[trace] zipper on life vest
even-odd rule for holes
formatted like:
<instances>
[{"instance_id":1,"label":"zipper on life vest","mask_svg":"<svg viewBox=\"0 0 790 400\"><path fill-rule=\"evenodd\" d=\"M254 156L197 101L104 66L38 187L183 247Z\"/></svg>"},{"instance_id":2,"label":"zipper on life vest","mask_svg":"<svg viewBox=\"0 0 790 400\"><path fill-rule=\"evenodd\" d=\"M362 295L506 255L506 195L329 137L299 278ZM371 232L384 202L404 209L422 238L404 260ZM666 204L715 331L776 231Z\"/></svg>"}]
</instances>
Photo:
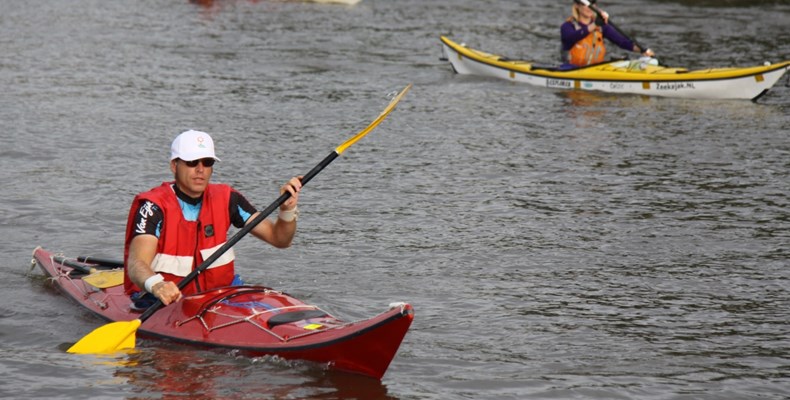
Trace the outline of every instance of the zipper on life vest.
<instances>
[{"instance_id":1,"label":"zipper on life vest","mask_svg":"<svg viewBox=\"0 0 790 400\"><path fill-rule=\"evenodd\" d=\"M198 217L197 225L195 246L193 252L193 263L192 270L194 270L198 267L197 262L199 258L200 253L199 248L200 238L202 226L200 219ZM196 294L201 291L199 282L200 278L200 274L199 272L195 279Z\"/></svg>"}]
</instances>

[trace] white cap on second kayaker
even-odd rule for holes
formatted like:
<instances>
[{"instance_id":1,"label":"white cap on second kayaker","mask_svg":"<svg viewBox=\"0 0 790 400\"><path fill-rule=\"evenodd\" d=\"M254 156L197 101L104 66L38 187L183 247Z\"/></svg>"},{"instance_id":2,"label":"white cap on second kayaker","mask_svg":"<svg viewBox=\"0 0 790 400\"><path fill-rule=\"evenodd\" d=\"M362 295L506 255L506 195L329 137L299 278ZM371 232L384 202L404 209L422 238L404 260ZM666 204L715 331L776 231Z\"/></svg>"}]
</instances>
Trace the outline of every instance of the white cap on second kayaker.
<instances>
[{"instance_id":1,"label":"white cap on second kayaker","mask_svg":"<svg viewBox=\"0 0 790 400\"><path fill-rule=\"evenodd\" d=\"M174 140L171 146L171 160L178 159L186 161L191 161L204 158L212 158L219 162L221 160L215 156L214 145L212 138L207 133L194 130L188 130L178 135Z\"/></svg>"}]
</instances>

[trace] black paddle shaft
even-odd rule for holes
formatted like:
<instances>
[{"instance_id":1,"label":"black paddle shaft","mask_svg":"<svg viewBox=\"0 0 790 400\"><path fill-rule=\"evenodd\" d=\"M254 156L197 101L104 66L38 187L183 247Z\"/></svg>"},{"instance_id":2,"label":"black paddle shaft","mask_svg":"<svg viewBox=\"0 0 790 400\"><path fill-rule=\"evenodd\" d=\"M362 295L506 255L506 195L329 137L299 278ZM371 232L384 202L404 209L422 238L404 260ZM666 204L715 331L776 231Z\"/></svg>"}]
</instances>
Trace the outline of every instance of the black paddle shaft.
<instances>
[{"instance_id":1,"label":"black paddle shaft","mask_svg":"<svg viewBox=\"0 0 790 400\"><path fill-rule=\"evenodd\" d=\"M648 48L641 44L635 39L626 34L621 30L612 22L610 17L606 23L614 29L620 34L625 37L631 40L639 49L640 53L644 53ZM593 4L589 4L590 9L594 11L598 17L603 18L600 9Z\"/></svg>"},{"instance_id":2,"label":"black paddle shaft","mask_svg":"<svg viewBox=\"0 0 790 400\"><path fill-rule=\"evenodd\" d=\"M77 260L81 262L88 263L96 264L101 267L108 268L124 268L123 261L106 258L102 258L89 256L78 256Z\"/></svg>"},{"instance_id":3,"label":"black paddle shaft","mask_svg":"<svg viewBox=\"0 0 790 400\"><path fill-rule=\"evenodd\" d=\"M94 273L96 269L95 266L63 257L61 256L54 256L53 259L56 262L66 266L70 267L79 272L83 274L89 274Z\"/></svg>"},{"instance_id":4,"label":"black paddle shaft","mask_svg":"<svg viewBox=\"0 0 790 400\"><path fill-rule=\"evenodd\" d=\"M182 289L192 281L240 240L286 201L292 195L287 191L256 216L253 220L248 223L199 266L178 283L178 288ZM320 172L340 154L336 151L333 151L305 175L300 180L303 186L307 184L310 180ZM164 304L158 299L139 318L142 323L156 312Z\"/></svg>"}]
</instances>

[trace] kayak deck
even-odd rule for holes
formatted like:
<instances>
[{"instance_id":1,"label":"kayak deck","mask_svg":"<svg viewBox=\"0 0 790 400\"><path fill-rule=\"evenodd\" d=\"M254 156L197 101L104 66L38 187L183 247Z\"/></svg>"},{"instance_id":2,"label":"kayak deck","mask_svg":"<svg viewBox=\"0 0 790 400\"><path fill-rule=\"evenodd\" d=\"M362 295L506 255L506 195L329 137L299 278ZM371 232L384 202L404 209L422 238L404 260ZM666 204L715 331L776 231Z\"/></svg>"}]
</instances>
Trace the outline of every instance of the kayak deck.
<instances>
[{"instance_id":1,"label":"kayak deck","mask_svg":"<svg viewBox=\"0 0 790 400\"><path fill-rule=\"evenodd\" d=\"M215 289L184 297L181 301L162 308L143 322L137 332L139 337L172 341L201 347L235 349L251 356L275 355L288 359L300 359L325 364L331 368L381 379L398 349L413 319L413 309L408 303L392 303L387 311L369 319L346 322L313 305L307 304L285 293L264 286L235 286ZM129 296L124 293L122 284L106 288L98 288L88 283L90 275L69 266L75 262L39 248L34 251L34 260L61 291L106 321L130 321L139 318L141 311L133 309Z\"/></svg>"}]
</instances>

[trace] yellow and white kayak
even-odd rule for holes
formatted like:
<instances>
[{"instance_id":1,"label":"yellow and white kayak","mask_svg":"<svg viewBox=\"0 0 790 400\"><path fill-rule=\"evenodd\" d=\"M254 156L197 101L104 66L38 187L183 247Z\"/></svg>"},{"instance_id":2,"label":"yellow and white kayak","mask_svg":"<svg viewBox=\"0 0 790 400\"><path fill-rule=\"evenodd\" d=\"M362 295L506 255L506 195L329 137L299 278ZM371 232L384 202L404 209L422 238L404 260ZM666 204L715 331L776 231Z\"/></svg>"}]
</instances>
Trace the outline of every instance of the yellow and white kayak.
<instances>
[{"instance_id":1,"label":"yellow and white kayak","mask_svg":"<svg viewBox=\"0 0 790 400\"><path fill-rule=\"evenodd\" d=\"M501 56L473 49L441 36L444 57L450 62L455 73L488 76L550 88L599 91L613 93L625 93L656 96L701 99L745 99L756 100L767 92L783 75L790 67L790 61L743 68L716 68L690 71L684 68L676 68L654 65L636 60L613 61L570 70L561 70L553 67L539 66L529 61L511 60Z\"/></svg>"}]
</instances>

